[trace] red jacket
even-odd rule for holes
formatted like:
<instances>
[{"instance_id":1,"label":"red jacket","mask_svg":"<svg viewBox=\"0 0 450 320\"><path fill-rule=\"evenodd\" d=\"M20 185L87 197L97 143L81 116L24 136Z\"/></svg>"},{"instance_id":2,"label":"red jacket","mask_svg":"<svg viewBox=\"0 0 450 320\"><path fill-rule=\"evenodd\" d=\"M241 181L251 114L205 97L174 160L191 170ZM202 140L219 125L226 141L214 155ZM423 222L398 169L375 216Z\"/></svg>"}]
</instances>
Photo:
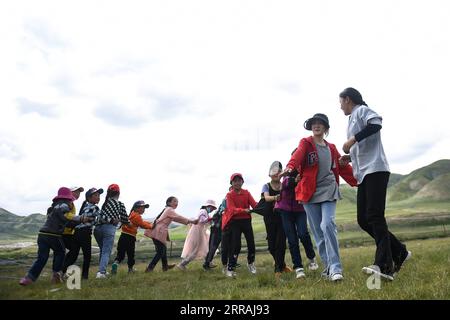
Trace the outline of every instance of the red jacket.
<instances>
[{"instance_id":1,"label":"red jacket","mask_svg":"<svg viewBox=\"0 0 450 320\"><path fill-rule=\"evenodd\" d=\"M257 203L252 196L249 191L242 188L238 194L234 189L227 193L226 198L226 208L223 214L222 219L222 229L225 229L226 225L232 220L239 219L251 219L251 214L247 213L246 209L252 208L256 208Z\"/></svg>"},{"instance_id":2,"label":"red jacket","mask_svg":"<svg viewBox=\"0 0 450 320\"><path fill-rule=\"evenodd\" d=\"M287 165L288 168L293 169L297 169L300 174L301 178L295 190L296 196L296 200L304 202L308 202L316 191L317 177L319 167L318 163L319 163L317 148L312 136L310 137L301 139L298 148L291 158ZM338 161L341 156L334 145L325 141L325 143L330 147L332 162L332 170L335 176L337 182L339 185L339 175L349 184L352 186L356 186L357 182L353 175L352 168L349 164L345 166L340 166Z\"/></svg>"}]
</instances>

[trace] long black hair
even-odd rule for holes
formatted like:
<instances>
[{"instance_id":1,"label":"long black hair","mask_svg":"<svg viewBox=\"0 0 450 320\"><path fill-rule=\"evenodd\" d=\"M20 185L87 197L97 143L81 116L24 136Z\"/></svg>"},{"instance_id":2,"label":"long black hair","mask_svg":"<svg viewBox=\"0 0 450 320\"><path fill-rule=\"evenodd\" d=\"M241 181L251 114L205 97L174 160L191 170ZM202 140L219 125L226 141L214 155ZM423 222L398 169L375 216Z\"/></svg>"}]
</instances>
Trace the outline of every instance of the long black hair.
<instances>
[{"instance_id":1,"label":"long black hair","mask_svg":"<svg viewBox=\"0 0 450 320\"><path fill-rule=\"evenodd\" d=\"M169 196L171 197L167 198L166 203L166 205L162 211L158 215L155 219L154 221L155 221L162 215L165 210L174 199L175 199L177 198L173 196Z\"/></svg>"},{"instance_id":2,"label":"long black hair","mask_svg":"<svg viewBox=\"0 0 450 320\"><path fill-rule=\"evenodd\" d=\"M357 90L351 87L347 87L349 88L344 89L339 95L340 98L344 98L348 97L354 104L359 105L363 105L367 106L366 102L363 99L361 93Z\"/></svg>"}]
</instances>

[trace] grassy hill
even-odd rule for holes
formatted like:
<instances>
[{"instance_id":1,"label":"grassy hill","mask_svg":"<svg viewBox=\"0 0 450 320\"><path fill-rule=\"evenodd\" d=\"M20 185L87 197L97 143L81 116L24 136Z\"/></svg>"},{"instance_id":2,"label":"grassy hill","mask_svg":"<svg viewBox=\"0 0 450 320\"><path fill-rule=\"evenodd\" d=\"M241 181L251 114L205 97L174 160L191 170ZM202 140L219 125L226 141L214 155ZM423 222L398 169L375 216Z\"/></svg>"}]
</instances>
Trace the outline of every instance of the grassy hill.
<instances>
[{"instance_id":1,"label":"grassy hill","mask_svg":"<svg viewBox=\"0 0 450 320\"><path fill-rule=\"evenodd\" d=\"M439 185L447 185L449 176L446 174L450 173L450 160L444 159L445 160L440 160L422 168L416 170L407 175L402 177L389 189L388 198L391 201L401 201L412 197L418 193L430 183L441 176L444 175L439 181ZM441 198L450 199L450 187L440 191ZM398 177L394 178L398 180Z\"/></svg>"},{"instance_id":2,"label":"grassy hill","mask_svg":"<svg viewBox=\"0 0 450 320\"><path fill-rule=\"evenodd\" d=\"M4 209L0 208L0 240L11 240L31 238L35 238L38 231L46 220L46 216L39 214L33 214L24 217L15 215L8 211Z\"/></svg>"}]
</instances>

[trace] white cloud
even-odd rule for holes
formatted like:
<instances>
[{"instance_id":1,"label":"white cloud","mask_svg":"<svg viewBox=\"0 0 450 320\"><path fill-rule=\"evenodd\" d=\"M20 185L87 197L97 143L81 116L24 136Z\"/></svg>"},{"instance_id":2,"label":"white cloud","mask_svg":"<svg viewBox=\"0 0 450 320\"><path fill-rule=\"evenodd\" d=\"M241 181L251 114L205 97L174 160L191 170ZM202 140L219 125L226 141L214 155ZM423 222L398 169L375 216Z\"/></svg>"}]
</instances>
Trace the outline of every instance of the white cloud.
<instances>
[{"instance_id":1,"label":"white cloud","mask_svg":"<svg viewBox=\"0 0 450 320\"><path fill-rule=\"evenodd\" d=\"M338 106L338 93L349 85L359 89L367 103L383 116L383 140L392 171L404 174L442 158L450 158L450 139L444 122L449 113L446 103L450 71L450 17L449 4L445 1L358 1L354 0L301 2L297 1L217 1L76 1L12 1L0 4L0 25L2 43L0 103L2 107L0 149L0 206L17 213L44 212L60 185L81 184L85 187L107 187L111 182L122 186L122 198L128 208L139 198L151 203L148 216L156 216L168 196L175 195L180 199L180 213L193 217L203 201L209 197L220 201L227 190L229 176L236 171L241 171L246 179L245 186L257 197L267 177L268 166L276 159L285 164L300 138L309 134L302 127L304 121L317 112L327 113L331 122L330 140L340 149L345 140L347 119Z\"/></svg>"}]
</instances>

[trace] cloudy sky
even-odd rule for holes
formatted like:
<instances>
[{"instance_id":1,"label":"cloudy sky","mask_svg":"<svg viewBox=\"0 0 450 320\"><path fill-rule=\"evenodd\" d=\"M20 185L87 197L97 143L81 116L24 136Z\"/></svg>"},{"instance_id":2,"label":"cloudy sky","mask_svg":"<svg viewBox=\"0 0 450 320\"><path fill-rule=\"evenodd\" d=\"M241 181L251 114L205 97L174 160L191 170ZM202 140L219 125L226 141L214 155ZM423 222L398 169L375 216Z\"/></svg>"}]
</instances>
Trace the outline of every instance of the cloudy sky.
<instances>
[{"instance_id":1,"label":"cloudy sky","mask_svg":"<svg viewBox=\"0 0 450 320\"><path fill-rule=\"evenodd\" d=\"M122 190L121 199L129 210L134 201L142 199L151 204L146 217L154 217L163 208L166 197L174 195L180 199L179 214L194 217L203 201L210 198L220 201L228 190L230 174L243 172L246 186L256 198L267 180L268 168L274 159L286 163L291 152L301 138L308 135L301 124L316 112L327 113L331 122L329 140L341 148L346 138L346 118L339 108L338 93L350 85L360 90L366 102L384 118L382 136L392 172L404 174L443 158L450 158L450 133L448 129L450 68L450 2L434 0L363 1L359 0L271 1L46 1L2 1L0 5L0 207L21 215L45 211L60 186L106 187L113 182L119 184Z\"/></svg>"}]
</instances>

